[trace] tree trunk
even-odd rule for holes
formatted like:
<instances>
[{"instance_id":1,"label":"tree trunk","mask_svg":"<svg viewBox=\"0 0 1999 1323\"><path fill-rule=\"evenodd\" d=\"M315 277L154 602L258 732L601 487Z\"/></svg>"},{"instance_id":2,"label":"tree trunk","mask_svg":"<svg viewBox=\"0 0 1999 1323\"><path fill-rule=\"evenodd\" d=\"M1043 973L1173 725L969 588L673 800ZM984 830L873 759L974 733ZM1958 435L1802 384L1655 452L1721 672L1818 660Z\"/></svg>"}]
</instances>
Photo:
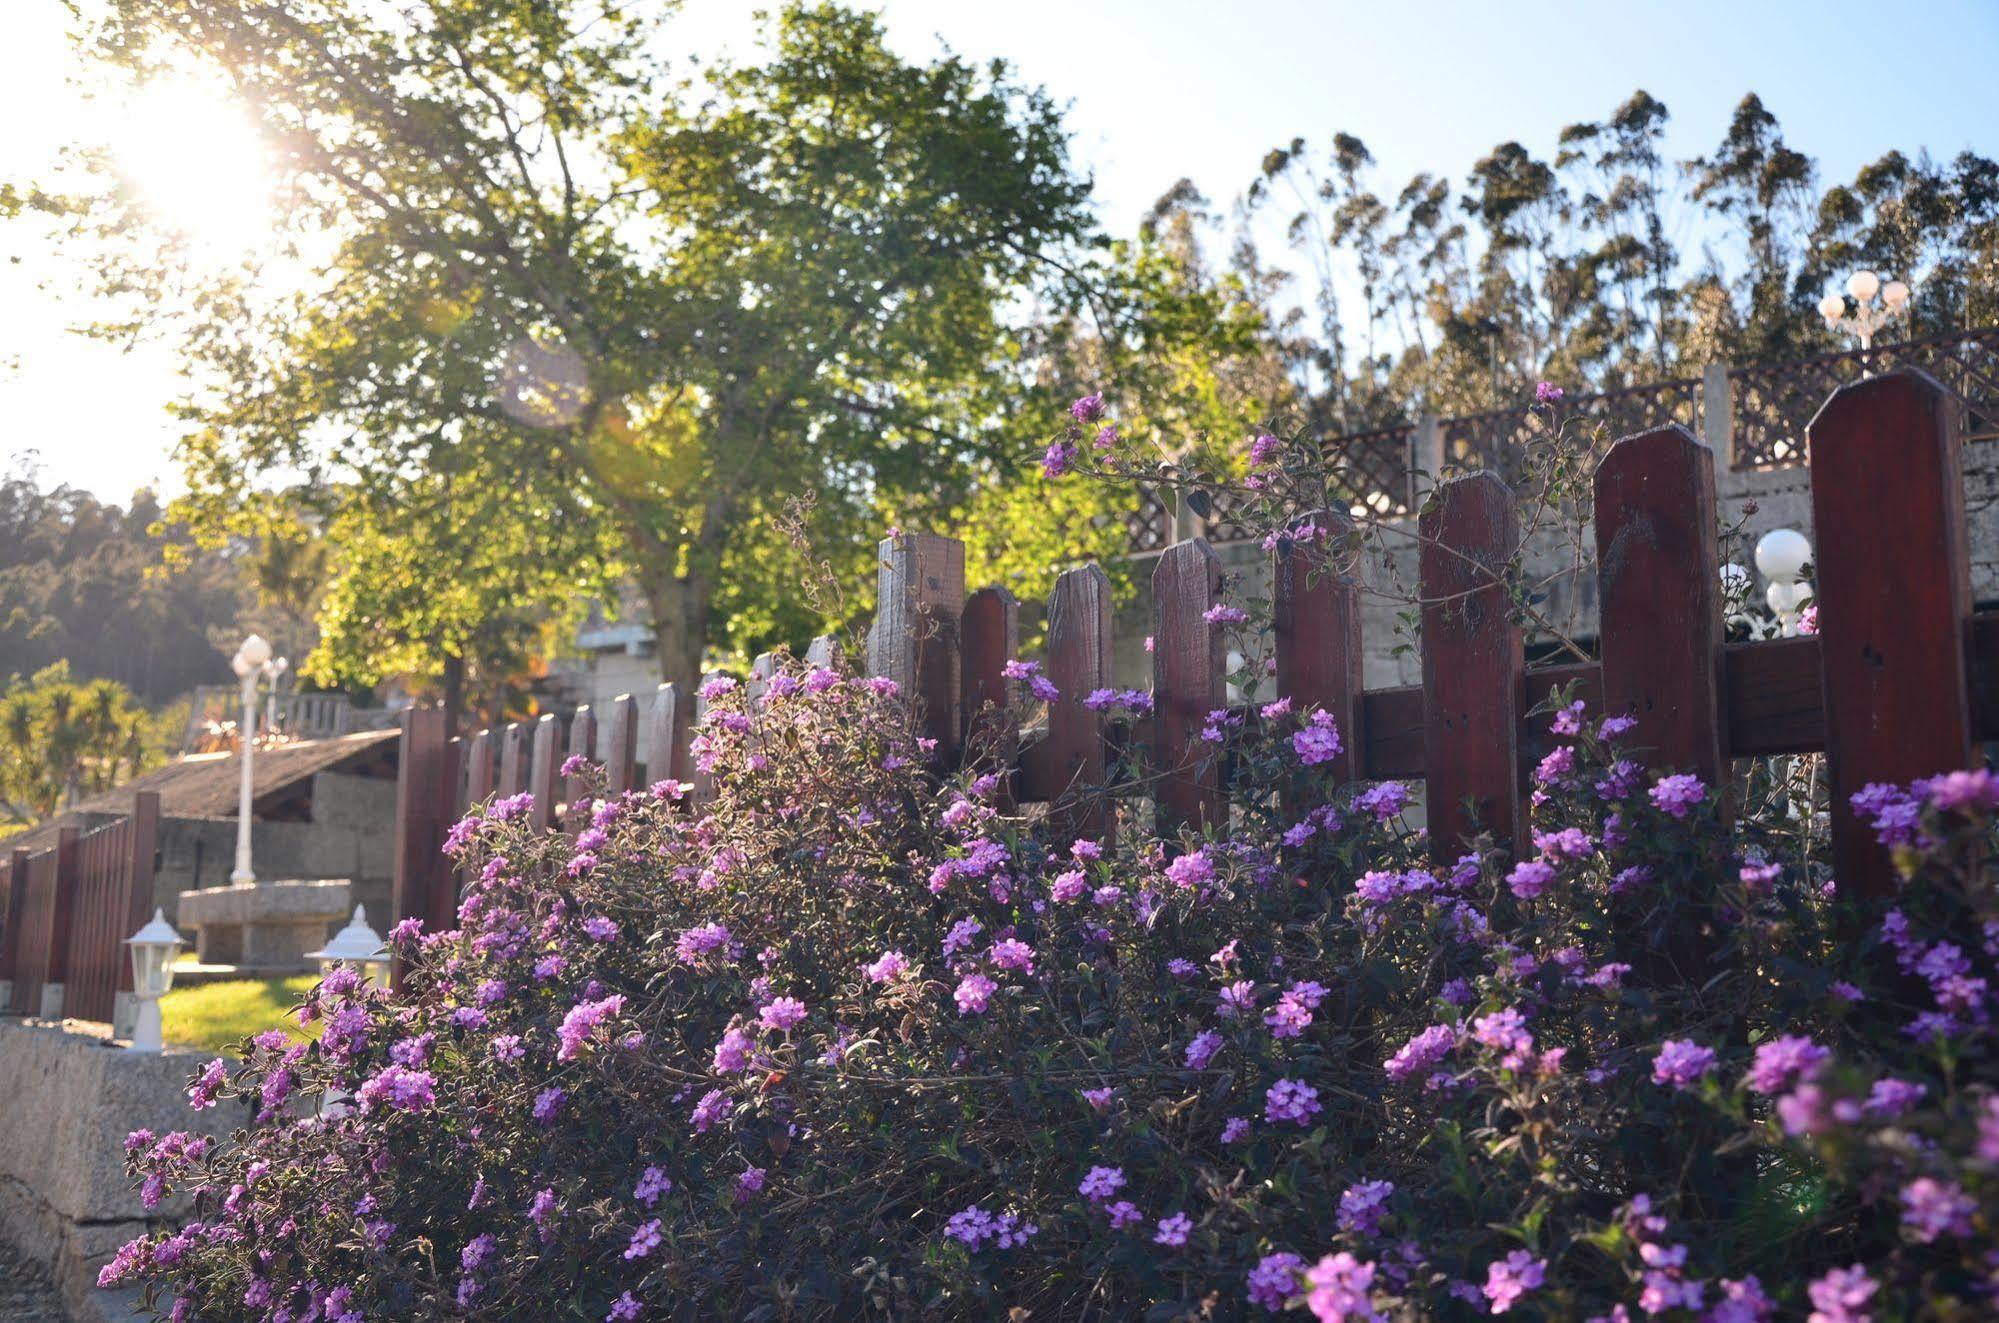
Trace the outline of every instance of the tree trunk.
<instances>
[{"instance_id":1,"label":"tree trunk","mask_svg":"<svg viewBox=\"0 0 1999 1323\"><path fill-rule=\"evenodd\" d=\"M641 566L641 587L647 599L655 636L656 660L662 681L676 683L690 698L700 683L713 586L708 574L692 570L685 574L675 574L665 567Z\"/></svg>"},{"instance_id":2,"label":"tree trunk","mask_svg":"<svg viewBox=\"0 0 1999 1323\"><path fill-rule=\"evenodd\" d=\"M451 738L457 736L463 723L464 691L466 664L462 655L452 654L445 658L443 669L443 703L445 711L446 737Z\"/></svg>"}]
</instances>

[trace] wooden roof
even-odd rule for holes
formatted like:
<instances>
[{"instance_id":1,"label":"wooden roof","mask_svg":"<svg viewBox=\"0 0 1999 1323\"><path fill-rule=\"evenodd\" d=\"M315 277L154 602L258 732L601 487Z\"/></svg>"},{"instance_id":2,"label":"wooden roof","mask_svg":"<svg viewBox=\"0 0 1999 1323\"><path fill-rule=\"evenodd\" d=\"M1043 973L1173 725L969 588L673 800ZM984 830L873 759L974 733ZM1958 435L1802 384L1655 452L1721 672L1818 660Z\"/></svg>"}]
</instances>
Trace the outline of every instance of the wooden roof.
<instances>
[{"instance_id":1,"label":"wooden roof","mask_svg":"<svg viewBox=\"0 0 1999 1323\"><path fill-rule=\"evenodd\" d=\"M59 828L79 814L121 815L130 811L134 793L150 790L159 794L162 818L234 818L238 799L240 770L235 753L187 755L107 791L84 798L65 812L21 833L0 839L0 851L44 849L55 841ZM258 750L253 761L253 814L262 814L321 771L358 770L372 762L394 763L398 730L364 731L322 740L301 741Z\"/></svg>"}]
</instances>

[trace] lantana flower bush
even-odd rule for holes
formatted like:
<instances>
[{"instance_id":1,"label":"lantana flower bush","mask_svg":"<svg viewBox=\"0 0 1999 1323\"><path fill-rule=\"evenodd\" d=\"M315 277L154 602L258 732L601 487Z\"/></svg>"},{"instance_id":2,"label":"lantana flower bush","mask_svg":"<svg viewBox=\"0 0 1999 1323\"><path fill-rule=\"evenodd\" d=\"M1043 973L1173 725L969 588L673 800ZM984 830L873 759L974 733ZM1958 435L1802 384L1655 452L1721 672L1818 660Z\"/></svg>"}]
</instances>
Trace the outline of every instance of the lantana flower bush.
<instances>
[{"instance_id":1,"label":"lantana flower bush","mask_svg":"<svg viewBox=\"0 0 1999 1323\"><path fill-rule=\"evenodd\" d=\"M1885 904L1845 895L1818 857L1813 813L1755 791L1769 776L1711 785L1674 768L1645 769L1645 726L1558 696L1546 708L1528 840L1486 841L1438 866L1403 785L1334 782L1346 731L1283 697L1213 718L1210 739L1230 753L1228 829L1160 832L1141 776L1103 790L1113 828L1101 838L1062 838L1037 807L1012 805L1003 768L973 763L944 775L892 682L791 665L758 691L713 679L695 751L712 796L672 782L611 796L588 764L566 768L594 788L554 832L534 828L525 796L478 805L449 840L466 880L455 930L393 932L407 972L394 994L336 972L298 1008L312 1042L268 1032L198 1073L189 1097L243 1118L230 1141L134 1133L127 1153L146 1200L191 1191L193 1221L127 1244L103 1280L142 1284L149 1307L176 1320L892 1318L1377 1319L1970 1320L1999 1313L1999 1082L1993 1056L1995 778L1975 768L1858 797L1904 882ZM1027 702L1110 708L1142 744L1146 693L1064 694L1024 658L1010 672Z\"/></svg>"}]
</instances>

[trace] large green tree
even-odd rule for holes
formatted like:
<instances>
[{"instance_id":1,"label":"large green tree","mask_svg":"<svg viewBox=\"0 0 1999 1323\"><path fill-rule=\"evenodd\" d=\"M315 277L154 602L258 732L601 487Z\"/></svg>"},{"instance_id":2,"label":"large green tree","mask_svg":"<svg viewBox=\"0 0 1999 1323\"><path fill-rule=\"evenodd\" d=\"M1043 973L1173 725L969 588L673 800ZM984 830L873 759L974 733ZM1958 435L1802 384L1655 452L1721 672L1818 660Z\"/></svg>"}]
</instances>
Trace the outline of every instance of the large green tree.
<instances>
[{"instance_id":1,"label":"large green tree","mask_svg":"<svg viewBox=\"0 0 1999 1323\"><path fill-rule=\"evenodd\" d=\"M875 19L831 5L790 5L766 21L757 59L668 66L671 7L600 0L418 0L391 8L365 0L114 0L84 38L98 60L141 79L170 67L221 80L253 114L283 165L290 266L313 273L295 296L276 297L250 273L197 274L114 186L64 200L104 246L108 288L180 334L197 375L216 384L189 409L189 515L216 534L238 527L245 479L302 473L370 506L369 527L428 545L466 535L459 506L425 498L438 480L497 488L480 561L502 583L580 594L628 573L651 608L667 677L691 679L714 632L719 584L758 576L773 514L792 493L816 489L819 525L842 533L884 511L961 500L1025 371L1009 321L1026 315L1053 256L1087 235L1086 184L1071 171L1057 108L996 64L898 58Z\"/></svg>"}]
</instances>

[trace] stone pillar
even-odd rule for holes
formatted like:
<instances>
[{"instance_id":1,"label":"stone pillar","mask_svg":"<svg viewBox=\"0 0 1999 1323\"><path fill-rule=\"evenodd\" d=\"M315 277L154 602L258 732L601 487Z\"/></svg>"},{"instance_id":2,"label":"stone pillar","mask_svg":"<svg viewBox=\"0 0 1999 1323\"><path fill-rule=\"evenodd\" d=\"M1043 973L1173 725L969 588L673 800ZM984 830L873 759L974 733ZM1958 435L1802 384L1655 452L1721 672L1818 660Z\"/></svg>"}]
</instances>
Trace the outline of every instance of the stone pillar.
<instances>
[{"instance_id":1,"label":"stone pillar","mask_svg":"<svg viewBox=\"0 0 1999 1323\"><path fill-rule=\"evenodd\" d=\"M1408 467L1409 492L1408 503L1411 510L1420 509L1423 502L1438 483L1445 461L1441 431L1438 418L1433 414L1426 412L1418 416L1410 441Z\"/></svg>"},{"instance_id":2,"label":"stone pillar","mask_svg":"<svg viewBox=\"0 0 1999 1323\"><path fill-rule=\"evenodd\" d=\"M1717 470L1725 473L1734 469L1732 384L1730 378L1730 366L1725 362L1709 363L1704 370L1702 405L1702 438L1713 453Z\"/></svg>"}]
</instances>

